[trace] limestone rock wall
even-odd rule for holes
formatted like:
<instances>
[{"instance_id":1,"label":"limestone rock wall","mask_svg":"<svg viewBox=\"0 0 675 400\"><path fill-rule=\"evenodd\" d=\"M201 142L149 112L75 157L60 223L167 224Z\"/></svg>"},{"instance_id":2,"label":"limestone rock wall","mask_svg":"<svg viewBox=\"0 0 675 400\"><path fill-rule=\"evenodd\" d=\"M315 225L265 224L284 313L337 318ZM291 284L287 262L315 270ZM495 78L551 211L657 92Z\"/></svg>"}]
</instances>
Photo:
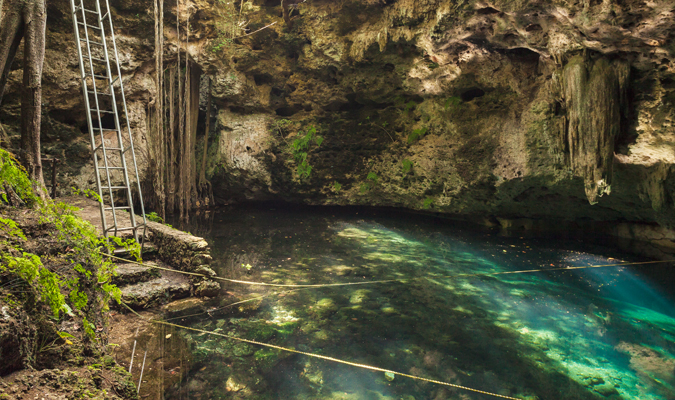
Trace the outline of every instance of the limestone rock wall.
<instances>
[{"instance_id":1,"label":"limestone rock wall","mask_svg":"<svg viewBox=\"0 0 675 400\"><path fill-rule=\"evenodd\" d=\"M478 220L486 218L612 221L675 227L675 125L675 5L669 0L642 1L560 0L547 1L477 0L308 0L292 12L292 27L285 24L277 0L248 0L225 3L201 0L166 3L166 63L172 62L180 48L211 78L217 117L209 143L207 172L219 203L276 199L310 204L383 205L461 215ZM64 181L90 185L84 124L67 1L51 1L45 78L45 152L70 159ZM152 2L144 0L113 2L134 134L142 163L147 154L146 116L154 98L152 46ZM12 135L16 135L21 70L16 65L0 113L0 120ZM232 16L225 7L238 7L237 40L222 40ZM314 128L322 139L299 151L294 144ZM303 156L312 170L308 177L299 173L298 165ZM179 42L175 26L177 8L182 26ZM185 27L189 17L191 37L186 46Z\"/></svg>"}]
</instances>

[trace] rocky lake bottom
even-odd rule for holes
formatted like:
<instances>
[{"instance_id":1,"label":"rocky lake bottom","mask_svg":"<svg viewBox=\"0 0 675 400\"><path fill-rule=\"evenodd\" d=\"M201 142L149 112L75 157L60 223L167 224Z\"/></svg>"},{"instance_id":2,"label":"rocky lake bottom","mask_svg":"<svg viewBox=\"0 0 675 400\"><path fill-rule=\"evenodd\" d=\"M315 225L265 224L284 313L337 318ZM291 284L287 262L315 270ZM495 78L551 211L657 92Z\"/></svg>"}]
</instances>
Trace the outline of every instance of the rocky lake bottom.
<instances>
[{"instance_id":1,"label":"rocky lake bottom","mask_svg":"<svg viewBox=\"0 0 675 400\"><path fill-rule=\"evenodd\" d=\"M301 355L195 331L175 330L189 349L184 355L190 372L164 394L168 399L367 399L380 400L463 399L492 399L497 395L521 399L633 399L658 400L675 399L675 297L667 277L672 263L572 269L578 267L645 261L601 244L593 244L584 239L506 236L436 219L381 211L314 209L285 209L281 206L265 206L223 209L178 227L205 238L211 244L214 270L223 278L280 284L315 284L360 283L356 285L307 288L251 286L233 283L224 285L220 305L207 313L169 321L190 327L448 383L453 387ZM230 306L233 297L249 300Z\"/></svg>"}]
</instances>

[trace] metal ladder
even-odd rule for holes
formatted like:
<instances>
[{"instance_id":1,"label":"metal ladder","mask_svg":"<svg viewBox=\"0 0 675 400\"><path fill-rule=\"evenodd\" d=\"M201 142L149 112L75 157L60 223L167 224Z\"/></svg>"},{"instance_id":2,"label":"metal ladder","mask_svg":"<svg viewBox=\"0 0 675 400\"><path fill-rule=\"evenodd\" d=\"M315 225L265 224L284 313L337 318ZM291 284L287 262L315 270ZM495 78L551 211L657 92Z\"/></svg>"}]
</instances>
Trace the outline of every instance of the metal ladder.
<instances>
[{"instance_id":1,"label":"metal ladder","mask_svg":"<svg viewBox=\"0 0 675 400\"><path fill-rule=\"evenodd\" d=\"M70 0L84 97L99 199L102 225L104 237L117 236L124 232L132 231L135 240L140 243L144 242L147 224L128 115L110 7L108 0ZM143 222L138 223L134 210L127 160L129 153L133 162L133 171L138 191ZM119 92L127 129L123 132L117 105L116 91ZM127 206L116 206L114 193L125 192ZM112 45L112 56L116 69L111 68L108 43ZM122 174L122 184L113 182L114 174ZM111 167L109 158L119 156L119 162ZM126 216L118 212L129 212L128 225ZM108 221L108 212L112 213L112 221ZM106 139L114 143L106 145ZM110 37L105 36L107 28Z\"/></svg>"}]
</instances>

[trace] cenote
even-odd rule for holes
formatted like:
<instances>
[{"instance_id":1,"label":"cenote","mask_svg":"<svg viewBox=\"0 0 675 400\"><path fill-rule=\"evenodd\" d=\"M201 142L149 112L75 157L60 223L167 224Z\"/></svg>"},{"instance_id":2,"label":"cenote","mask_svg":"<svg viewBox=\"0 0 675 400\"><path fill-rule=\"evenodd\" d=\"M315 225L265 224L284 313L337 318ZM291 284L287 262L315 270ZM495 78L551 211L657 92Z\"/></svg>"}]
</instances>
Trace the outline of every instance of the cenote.
<instances>
[{"instance_id":1,"label":"cenote","mask_svg":"<svg viewBox=\"0 0 675 400\"><path fill-rule=\"evenodd\" d=\"M564 268L613 264L643 260L620 252L613 247L580 240L501 235L495 231L478 230L469 225L421 216L375 210L294 208L271 205L225 208L180 227L209 240L214 258L212 265L218 275L230 279L281 284L363 283L390 279L395 282L315 288L280 288L224 283L222 295L207 313L171 319L173 323L471 388L490 393L489 395L240 342L195 331L177 330L190 349L183 356L191 368L184 378L165 393L168 399L492 399L494 394L521 399L675 399L675 312L665 264L577 269ZM231 306L234 297L254 300Z\"/></svg>"}]
</instances>

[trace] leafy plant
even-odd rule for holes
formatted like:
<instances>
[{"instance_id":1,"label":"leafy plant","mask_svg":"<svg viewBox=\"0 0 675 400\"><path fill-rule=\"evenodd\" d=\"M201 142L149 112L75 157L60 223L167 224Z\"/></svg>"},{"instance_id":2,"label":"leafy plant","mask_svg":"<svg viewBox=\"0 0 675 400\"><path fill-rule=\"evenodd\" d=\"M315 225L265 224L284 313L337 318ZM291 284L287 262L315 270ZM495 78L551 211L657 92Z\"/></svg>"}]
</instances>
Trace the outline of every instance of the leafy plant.
<instances>
[{"instance_id":1,"label":"leafy plant","mask_svg":"<svg viewBox=\"0 0 675 400\"><path fill-rule=\"evenodd\" d=\"M19 198L30 206L35 203L38 199L33 189L33 184L27 175L25 170L18 162L12 154L0 148L0 181L10 189L14 191ZM11 202L6 193L2 191L1 196L3 202L7 203Z\"/></svg>"},{"instance_id":2,"label":"leafy plant","mask_svg":"<svg viewBox=\"0 0 675 400\"><path fill-rule=\"evenodd\" d=\"M360 192L363 193L364 193L370 190L372 187L370 183L362 183L360 187Z\"/></svg>"},{"instance_id":3,"label":"leafy plant","mask_svg":"<svg viewBox=\"0 0 675 400\"><path fill-rule=\"evenodd\" d=\"M161 223L164 223L164 219L155 212L151 212L146 214L146 217L149 221Z\"/></svg>"},{"instance_id":4,"label":"leafy plant","mask_svg":"<svg viewBox=\"0 0 675 400\"><path fill-rule=\"evenodd\" d=\"M99 196L97 192L91 189L85 189L81 190L74 187L72 187L73 193L73 194L78 195L82 195L86 197L91 198L101 203L102 201L101 197Z\"/></svg>"},{"instance_id":5,"label":"leafy plant","mask_svg":"<svg viewBox=\"0 0 675 400\"><path fill-rule=\"evenodd\" d=\"M336 194L340 192L342 187L342 186L339 182L335 181L332 186L332 189Z\"/></svg>"},{"instance_id":6,"label":"leafy plant","mask_svg":"<svg viewBox=\"0 0 675 400\"><path fill-rule=\"evenodd\" d=\"M425 209L429 209L433 206L434 200L432 197L427 197L423 202L423 208Z\"/></svg>"},{"instance_id":7,"label":"leafy plant","mask_svg":"<svg viewBox=\"0 0 675 400\"><path fill-rule=\"evenodd\" d=\"M301 180L309 178L313 168L308 161L308 153L313 143L318 147L323 143L324 138L317 135L317 129L311 125L305 133L299 132L297 138L291 143L291 149L295 162L298 163L296 172Z\"/></svg>"},{"instance_id":8,"label":"leafy plant","mask_svg":"<svg viewBox=\"0 0 675 400\"><path fill-rule=\"evenodd\" d=\"M422 127L414 130L412 132L408 137L408 143L411 144L425 136L428 130L426 127Z\"/></svg>"},{"instance_id":9,"label":"leafy plant","mask_svg":"<svg viewBox=\"0 0 675 400\"><path fill-rule=\"evenodd\" d=\"M406 175L411 172L413 167L413 163L409 160L407 159L403 159L402 162L402 171L404 175Z\"/></svg>"},{"instance_id":10,"label":"leafy plant","mask_svg":"<svg viewBox=\"0 0 675 400\"><path fill-rule=\"evenodd\" d=\"M371 172L367 175L367 179L376 184L379 178L377 174L373 172Z\"/></svg>"}]
</instances>

